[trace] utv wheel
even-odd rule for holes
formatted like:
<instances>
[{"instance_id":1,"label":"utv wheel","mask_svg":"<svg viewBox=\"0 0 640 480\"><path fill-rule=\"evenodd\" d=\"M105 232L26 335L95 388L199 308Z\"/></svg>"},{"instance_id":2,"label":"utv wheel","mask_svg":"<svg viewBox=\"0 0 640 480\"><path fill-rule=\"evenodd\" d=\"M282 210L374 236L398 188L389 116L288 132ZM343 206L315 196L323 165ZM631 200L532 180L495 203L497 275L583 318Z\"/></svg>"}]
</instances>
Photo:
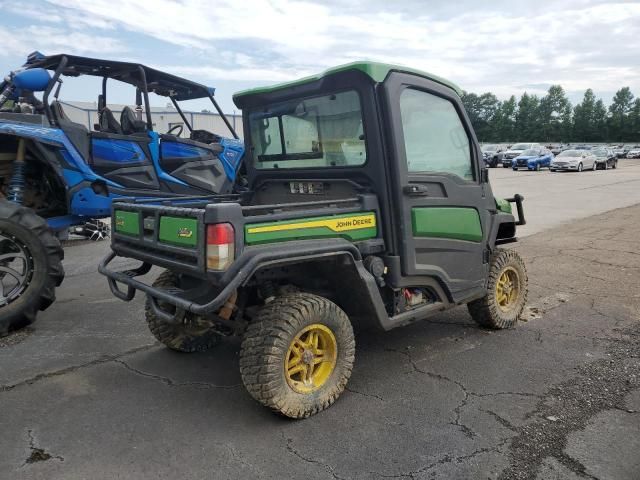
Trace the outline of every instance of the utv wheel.
<instances>
[{"instance_id":1,"label":"utv wheel","mask_svg":"<svg viewBox=\"0 0 640 480\"><path fill-rule=\"evenodd\" d=\"M9 331L21 328L30 324L34 321L39 310L44 310L55 301L55 287L60 285L64 277L62 262L64 255L60 242L51 231L44 220L28 208L0 199L0 336L6 335Z\"/></svg>"},{"instance_id":2,"label":"utv wheel","mask_svg":"<svg viewBox=\"0 0 640 480\"><path fill-rule=\"evenodd\" d=\"M355 342L352 326L346 314L336 305L323 297L304 293L294 293L280 297L265 306L248 328L243 339L240 355L240 370L243 382L250 395L263 405L282 415L296 419L309 417L329 407L343 391L351 374L355 353Z\"/></svg>"},{"instance_id":3,"label":"utv wheel","mask_svg":"<svg viewBox=\"0 0 640 480\"><path fill-rule=\"evenodd\" d=\"M496 329L513 328L520 317L526 304L527 294L527 274L523 260L517 252L512 250L497 250L492 257L487 285L487 296L468 304L468 309L473 319L482 327Z\"/></svg>"},{"instance_id":4,"label":"utv wheel","mask_svg":"<svg viewBox=\"0 0 640 480\"><path fill-rule=\"evenodd\" d=\"M172 350L189 353L205 351L216 345L221 337L211 327L209 323L201 324L199 317L187 314L183 323L171 324L158 317L153 311L148 297L145 306L145 317L151 332L155 338ZM152 286L170 291L178 286L178 277L172 272L166 270L161 273ZM175 312L175 306L159 301L160 308L169 312Z\"/></svg>"}]
</instances>

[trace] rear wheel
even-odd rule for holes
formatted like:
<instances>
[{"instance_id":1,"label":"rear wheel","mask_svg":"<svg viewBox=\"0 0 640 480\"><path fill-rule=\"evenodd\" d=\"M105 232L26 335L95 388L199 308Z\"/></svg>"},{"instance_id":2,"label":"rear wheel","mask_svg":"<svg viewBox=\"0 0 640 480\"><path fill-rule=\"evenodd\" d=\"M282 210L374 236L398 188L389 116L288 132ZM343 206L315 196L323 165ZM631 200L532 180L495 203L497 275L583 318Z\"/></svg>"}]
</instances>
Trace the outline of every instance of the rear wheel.
<instances>
[{"instance_id":1,"label":"rear wheel","mask_svg":"<svg viewBox=\"0 0 640 480\"><path fill-rule=\"evenodd\" d=\"M60 285L64 277L62 262L64 255L60 242L51 231L45 221L30 209L4 200L0 200L0 336L6 335L10 331L29 325L34 321L39 310L44 310L55 301L55 287Z\"/></svg>"},{"instance_id":2,"label":"rear wheel","mask_svg":"<svg viewBox=\"0 0 640 480\"><path fill-rule=\"evenodd\" d=\"M183 322L175 324L169 323L155 314L148 297L145 306L145 316L150 330L154 337L172 350L189 353L209 350L219 342L220 335L212 329L209 322L203 322L200 318L189 313L185 315ZM178 287L178 277L173 272L166 270L158 276L152 286L169 291ZM159 307L168 312L174 313L176 307L159 301Z\"/></svg>"},{"instance_id":3,"label":"rear wheel","mask_svg":"<svg viewBox=\"0 0 640 480\"><path fill-rule=\"evenodd\" d=\"M240 369L243 382L250 395L261 404L282 415L293 418L306 418L328 408L342 393L350 377L355 357L355 342L352 326L346 314L336 305L323 297L304 293L293 293L277 298L265 306L248 328L243 339L240 355Z\"/></svg>"},{"instance_id":4,"label":"rear wheel","mask_svg":"<svg viewBox=\"0 0 640 480\"><path fill-rule=\"evenodd\" d=\"M482 327L495 329L502 329L515 326L525 307L527 296L527 275L524 263L519 254L513 250L497 250L492 257L487 285L487 296L468 304L468 310L474 320Z\"/></svg>"},{"instance_id":5,"label":"rear wheel","mask_svg":"<svg viewBox=\"0 0 640 480\"><path fill-rule=\"evenodd\" d=\"M617 160L615 160L612 165L612 169L616 169L617 167Z\"/></svg>"}]
</instances>

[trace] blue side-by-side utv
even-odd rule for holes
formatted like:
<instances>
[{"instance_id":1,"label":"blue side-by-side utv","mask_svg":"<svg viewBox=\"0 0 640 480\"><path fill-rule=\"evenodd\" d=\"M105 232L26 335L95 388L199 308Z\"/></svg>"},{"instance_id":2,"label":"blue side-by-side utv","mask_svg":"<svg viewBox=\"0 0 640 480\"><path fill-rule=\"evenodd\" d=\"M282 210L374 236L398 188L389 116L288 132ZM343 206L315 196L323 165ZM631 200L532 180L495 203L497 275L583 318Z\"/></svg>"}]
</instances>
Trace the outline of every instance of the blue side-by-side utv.
<instances>
[{"instance_id":1,"label":"blue side-by-side utv","mask_svg":"<svg viewBox=\"0 0 640 480\"><path fill-rule=\"evenodd\" d=\"M34 51L22 67L10 73L0 85L0 336L31 323L39 310L45 310L55 299L55 289L63 280L63 251L60 241L72 226L78 226L90 236L103 227L96 219L109 217L112 199L120 197L151 198L189 201L195 197L232 192L244 151L243 145L214 98L212 88L135 63L101 60L61 54L48 57ZM98 97L98 122L91 132L85 125L71 121L58 98L64 77L88 75L102 78L102 90ZM202 98L209 99L234 138L224 138L210 131L194 129L177 102ZM183 122L163 134L154 131L149 100L150 93L169 98ZM135 88L135 108L124 107L118 120L107 105L107 80L123 82Z\"/></svg>"}]
</instances>

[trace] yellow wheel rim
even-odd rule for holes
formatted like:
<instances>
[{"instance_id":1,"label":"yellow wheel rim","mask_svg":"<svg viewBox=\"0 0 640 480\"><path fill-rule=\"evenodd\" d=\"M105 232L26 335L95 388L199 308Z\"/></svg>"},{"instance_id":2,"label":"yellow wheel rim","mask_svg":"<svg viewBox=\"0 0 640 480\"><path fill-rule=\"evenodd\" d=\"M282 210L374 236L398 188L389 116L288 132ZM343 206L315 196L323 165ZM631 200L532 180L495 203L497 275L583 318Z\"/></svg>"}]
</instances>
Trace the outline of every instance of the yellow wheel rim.
<instances>
[{"instance_id":1,"label":"yellow wheel rim","mask_svg":"<svg viewBox=\"0 0 640 480\"><path fill-rule=\"evenodd\" d=\"M495 296L496 302L500 309L504 311L508 311L514 308L518 300L520 292L520 285L518 273L513 267L506 267L502 272L499 277L495 287Z\"/></svg>"},{"instance_id":2,"label":"yellow wheel rim","mask_svg":"<svg viewBox=\"0 0 640 480\"><path fill-rule=\"evenodd\" d=\"M310 393L319 389L327 382L336 365L337 351L337 343L333 332L326 326L319 324L312 324L301 330L291 342L285 359L284 372L288 384L294 391L304 394Z\"/></svg>"}]
</instances>

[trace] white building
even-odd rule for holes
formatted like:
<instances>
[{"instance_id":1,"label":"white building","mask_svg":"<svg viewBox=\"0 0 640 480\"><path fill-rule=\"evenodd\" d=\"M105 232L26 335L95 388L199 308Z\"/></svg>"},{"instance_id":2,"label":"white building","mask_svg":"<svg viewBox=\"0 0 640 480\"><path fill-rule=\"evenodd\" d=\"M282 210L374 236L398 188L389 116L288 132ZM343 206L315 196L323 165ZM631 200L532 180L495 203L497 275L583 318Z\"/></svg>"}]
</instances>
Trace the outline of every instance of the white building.
<instances>
[{"instance_id":1,"label":"white building","mask_svg":"<svg viewBox=\"0 0 640 480\"><path fill-rule=\"evenodd\" d=\"M94 130L94 126L98 121L97 102L60 101L65 113L72 121L83 124L90 130ZM231 137L231 134L220 116L216 113L183 111L185 116L194 129L203 129L224 137ZM188 137L189 133L181 117L170 103L167 107L150 107L154 130L160 133L165 133L172 127L176 125L184 126L182 137ZM240 113L234 114L225 114L229 122L242 140L243 135L242 128L242 118ZM125 105L109 104L109 108L114 114L118 121L121 112Z\"/></svg>"}]
</instances>

